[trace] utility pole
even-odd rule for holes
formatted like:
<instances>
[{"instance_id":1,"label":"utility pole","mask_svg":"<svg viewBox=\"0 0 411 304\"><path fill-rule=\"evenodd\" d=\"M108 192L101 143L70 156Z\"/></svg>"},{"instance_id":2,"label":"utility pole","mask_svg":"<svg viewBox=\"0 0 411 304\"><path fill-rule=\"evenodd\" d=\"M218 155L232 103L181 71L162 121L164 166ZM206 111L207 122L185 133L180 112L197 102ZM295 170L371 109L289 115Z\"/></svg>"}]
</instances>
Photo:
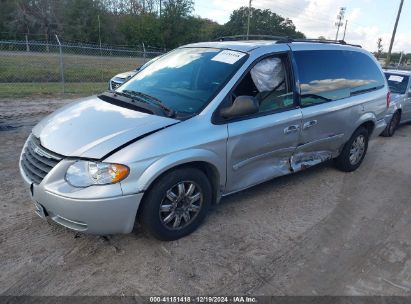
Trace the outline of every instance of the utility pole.
<instances>
[{"instance_id":1,"label":"utility pole","mask_svg":"<svg viewBox=\"0 0 411 304\"><path fill-rule=\"evenodd\" d=\"M249 40L249 34L250 22L251 12L251 8L252 0L249 0L248 18L247 25L247 40Z\"/></svg>"},{"instance_id":2,"label":"utility pole","mask_svg":"<svg viewBox=\"0 0 411 304\"><path fill-rule=\"evenodd\" d=\"M401 13L404 0L401 0L397 16L393 31L392 35L388 52L385 64L386 66L386 67L390 64L391 56L392 49L395 38L397 28L399 20Z\"/></svg>"},{"instance_id":3,"label":"utility pole","mask_svg":"<svg viewBox=\"0 0 411 304\"><path fill-rule=\"evenodd\" d=\"M343 37L342 41L343 40L344 41L345 40L346 32L348 21L349 20L346 20L345 25Z\"/></svg>"},{"instance_id":4,"label":"utility pole","mask_svg":"<svg viewBox=\"0 0 411 304\"><path fill-rule=\"evenodd\" d=\"M337 28L336 36L335 41L339 40L338 39L339 30L342 25L343 27L343 21L346 9L345 7L341 7L338 15L337 16L337 22L336 20L335 25Z\"/></svg>"}]
</instances>

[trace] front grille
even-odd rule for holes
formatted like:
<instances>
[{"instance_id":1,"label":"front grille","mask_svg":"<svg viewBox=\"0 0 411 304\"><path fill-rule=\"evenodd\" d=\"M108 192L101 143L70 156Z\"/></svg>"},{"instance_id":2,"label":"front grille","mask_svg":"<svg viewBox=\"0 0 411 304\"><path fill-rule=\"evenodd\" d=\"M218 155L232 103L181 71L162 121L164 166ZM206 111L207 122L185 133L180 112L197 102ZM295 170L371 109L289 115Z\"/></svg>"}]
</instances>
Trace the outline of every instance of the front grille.
<instances>
[{"instance_id":1,"label":"front grille","mask_svg":"<svg viewBox=\"0 0 411 304\"><path fill-rule=\"evenodd\" d=\"M41 146L39 139L32 135L31 135L29 139L26 147L22 155L21 164L24 171L28 178L35 184L40 184L44 177L49 173L51 169L61 161L62 156L48 150Z\"/></svg>"},{"instance_id":2,"label":"front grille","mask_svg":"<svg viewBox=\"0 0 411 304\"><path fill-rule=\"evenodd\" d=\"M122 83L114 82L116 81L111 81L111 85L112 89L113 90L117 89Z\"/></svg>"}]
</instances>

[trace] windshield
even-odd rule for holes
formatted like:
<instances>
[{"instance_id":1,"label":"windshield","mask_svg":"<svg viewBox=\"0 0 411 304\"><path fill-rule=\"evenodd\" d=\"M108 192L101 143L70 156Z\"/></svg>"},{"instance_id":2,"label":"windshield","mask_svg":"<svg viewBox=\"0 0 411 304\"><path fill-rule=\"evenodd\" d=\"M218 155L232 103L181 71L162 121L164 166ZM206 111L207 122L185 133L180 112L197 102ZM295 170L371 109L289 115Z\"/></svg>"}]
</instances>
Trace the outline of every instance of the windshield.
<instances>
[{"instance_id":1,"label":"windshield","mask_svg":"<svg viewBox=\"0 0 411 304\"><path fill-rule=\"evenodd\" d=\"M131 92L138 92L154 98L168 107L178 112L195 113L200 111L222 88L243 63L246 58L246 54L241 52L223 50L211 48L179 48L161 57L149 65L129 81L116 90L118 92L130 93Z\"/></svg>"},{"instance_id":2,"label":"windshield","mask_svg":"<svg viewBox=\"0 0 411 304\"><path fill-rule=\"evenodd\" d=\"M400 75L389 73L385 73L385 75L388 81L389 87L392 93L401 94L405 94L406 92L409 80L409 76L404 75Z\"/></svg>"}]
</instances>

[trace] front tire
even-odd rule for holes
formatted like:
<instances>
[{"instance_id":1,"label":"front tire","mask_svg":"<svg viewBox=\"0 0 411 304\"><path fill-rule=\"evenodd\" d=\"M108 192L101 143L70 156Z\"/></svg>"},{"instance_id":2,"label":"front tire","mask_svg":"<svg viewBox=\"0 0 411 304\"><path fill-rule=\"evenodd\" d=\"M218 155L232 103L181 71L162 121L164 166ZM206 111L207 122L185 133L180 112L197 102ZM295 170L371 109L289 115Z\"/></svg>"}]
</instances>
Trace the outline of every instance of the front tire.
<instances>
[{"instance_id":1,"label":"front tire","mask_svg":"<svg viewBox=\"0 0 411 304\"><path fill-rule=\"evenodd\" d=\"M385 130L383 131L382 136L387 137L392 137L395 133L396 129L397 129L400 122L401 116L399 112L398 111L394 113L392 118L391 118L390 122L387 126Z\"/></svg>"},{"instance_id":2,"label":"front tire","mask_svg":"<svg viewBox=\"0 0 411 304\"><path fill-rule=\"evenodd\" d=\"M212 189L209 181L207 177L201 170L194 168L181 168L166 173L156 181L145 196L139 217L143 228L156 238L160 240L169 241L178 239L191 233L198 228L205 217L211 204L212 196Z\"/></svg>"},{"instance_id":3,"label":"front tire","mask_svg":"<svg viewBox=\"0 0 411 304\"><path fill-rule=\"evenodd\" d=\"M335 160L335 164L338 169L344 172L351 172L356 170L361 164L366 154L368 147L369 134L366 128L361 127L355 131L351 138L345 145L341 153Z\"/></svg>"}]
</instances>

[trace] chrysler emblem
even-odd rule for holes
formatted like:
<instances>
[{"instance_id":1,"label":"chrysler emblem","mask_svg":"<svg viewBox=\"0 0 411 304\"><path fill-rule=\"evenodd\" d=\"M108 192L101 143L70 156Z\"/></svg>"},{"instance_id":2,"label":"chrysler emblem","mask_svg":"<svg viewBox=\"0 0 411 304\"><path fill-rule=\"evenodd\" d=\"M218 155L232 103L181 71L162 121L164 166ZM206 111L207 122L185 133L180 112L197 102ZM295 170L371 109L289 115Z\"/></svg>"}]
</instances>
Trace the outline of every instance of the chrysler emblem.
<instances>
[{"instance_id":1,"label":"chrysler emblem","mask_svg":"<svg viewBox=\"0 0 411 304\"><path fill-rule=\"evenodd\" d=\"M39 155L47 158L54 159L54 157L43 150L37 146L34 146L33 144L33 149L35 153Z\"/></svg>"}]
</instances>

